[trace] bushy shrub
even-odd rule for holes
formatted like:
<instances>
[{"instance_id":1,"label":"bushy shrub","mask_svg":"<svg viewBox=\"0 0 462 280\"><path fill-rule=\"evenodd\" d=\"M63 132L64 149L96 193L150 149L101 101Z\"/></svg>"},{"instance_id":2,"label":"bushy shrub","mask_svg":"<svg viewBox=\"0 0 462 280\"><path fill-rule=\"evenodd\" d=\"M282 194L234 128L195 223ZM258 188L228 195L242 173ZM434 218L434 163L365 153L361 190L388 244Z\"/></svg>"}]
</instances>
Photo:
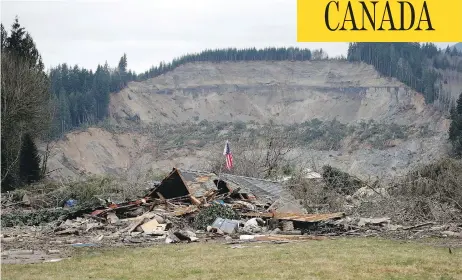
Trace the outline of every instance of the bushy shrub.
<instances>
[{"instance_id":1,"label":"bushy shrub","mask_svg":"<svg viewBox=\"0 0 462 280\"><path fill-rule=\"evenodd\" d=\"M327 165L322 167L322 176L325 183L328 188L335 190L340 193L346 195L350 195L354 193L358 189L361 187L362 183L360 180L336 168Z\"/></svg>"},{"instance_id":2,"label":"bushy shrub","mask_svg":"<svg viewBox=\"0 0 462 280\"><path fill-rule=\"evenodd\" d=\"M232 208L225 205L215 204L209 207L204 208L199 212L195 218L195 227L199 229L205 229L213 223L217 218L230 219L239 219L239 216Z\"/></svg>"},{"instance_id":3,"label":"bushy shrub","mask_svg":"<svg viewBox=\"0 0 462 280\"><path fill-rule=\"evenodd\" d=\"M30 212L13 212L6 214L2 214L1 221L1 227L25 226L23 225L30 226L37 226L57 220L68 215L71 211L64 209L41 209L41 210Z\"/></svg>"}]
</instances>

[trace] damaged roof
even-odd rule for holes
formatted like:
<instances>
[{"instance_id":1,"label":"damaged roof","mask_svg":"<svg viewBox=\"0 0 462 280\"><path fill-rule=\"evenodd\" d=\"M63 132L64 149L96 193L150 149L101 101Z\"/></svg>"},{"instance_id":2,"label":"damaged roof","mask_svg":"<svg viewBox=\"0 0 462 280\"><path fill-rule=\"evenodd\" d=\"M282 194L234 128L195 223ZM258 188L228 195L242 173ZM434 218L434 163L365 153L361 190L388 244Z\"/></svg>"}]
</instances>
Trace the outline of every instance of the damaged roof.
<instances>
[{"instance_id":1,"label":"damaged roof","mask_svg":"<svg viewBox=\"0 0 462 280\"><path fill-rule=\"evenodd\" d=\"M279 199L286 200L294 201L295 200L279 181L277 182L268 180L249 177L235 175L229 174L220 174L220 179L228 183L237 185L241 188L240 193L250 193L254 195L261 201L272 202Z\"/></svg>"},{"instance_id":2,"label":"damaged roof","mask_svg":"<svg viewBox=\"0 0 462 280\"><path fill-rule=\"evenodd\" d=\"M218 178L214 173L198 171L190 171L186 170L184 171L180 171L180 173L184 182L190 191L190 193L197 197L201 197L208 191L217 189L216 184L213 180L218 180Z\"/></svg>"},{"instance_id":3,"label":"damaged roof","mask_svg":"<svg viewBox=\"0 0 462 280\"><path fill-rule=\"evenodd\" d=\"M209 191L218 189L213 181L218 179L215 174L209 172L191 171L181 171L177 168L173 168L169 175L167 175L153 191L149 196L161 196L166 199L189 197L191 196L200 197Z\"/></svg>"},{"instance_id":4,"label":"damaged roof","mask_svg":"<svg viewBox=\"0 0 462 280\"><path fill-rule=\"evenodd\" d=\"M268 180L229 174L222 174L218 175L214 173L194 170L181 170L174 168L171 173L167 176L153 192L152 194L159 195L167 199L192 196L197 197L201 197L211 191L217 190L221 193L227 193L237 189L240 194L254 195L259 202L266 204L272 204L276 202L280 205L289 205L293 206L297 204L297 201L283 185L279 182ZM301 208L297 206L297 209Z\"/></svg>"}]
</instances>

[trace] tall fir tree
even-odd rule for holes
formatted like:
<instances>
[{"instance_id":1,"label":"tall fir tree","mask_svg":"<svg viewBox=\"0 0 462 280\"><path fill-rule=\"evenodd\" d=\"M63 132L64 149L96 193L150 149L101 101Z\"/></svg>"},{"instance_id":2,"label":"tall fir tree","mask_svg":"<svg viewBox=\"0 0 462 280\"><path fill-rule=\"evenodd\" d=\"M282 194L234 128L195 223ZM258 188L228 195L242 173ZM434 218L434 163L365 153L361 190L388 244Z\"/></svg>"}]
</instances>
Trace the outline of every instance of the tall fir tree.
<instances>
[{"instance_id":1,"label":"tall fir tree","mask_svg":"<svg viewBox=\"0 0 462 280\"><path fill-rule=\"evenodd\" d=\"M19 166L20 178L23 183L29 184L40 180L41 173L40 164L40 157L38 153L38 150L30 134L26 133L23 137L20 154L19 162Z\"/></svg>"},{"instance_id":2,"label":"tall fir tree","mask_svg":"<svg viewBox=\"0 0 462 280\"><path fill-rule=\"evenodd\" d=\"M7 42L8 34L3 25L4 24L0 24L1 34L0 39L1 37L1 48L2 50L6 48L7 44Z\"/></svg>"},{"instance_id":3,"label":"tall fir tree","mask_svg":"<svg viewBox=\"0 0 462 280\"><path fill-rule=\"evenodd\" d=\"M127 84L127 57L125 53L124 53L119 62L118 69L120 81L120 84L118 90L120 90L124 88Z\"/></svg>"},{"instance_id":4,"label":"tall fir tree","mask_svg":"<svg viewBox=\"0 0 462 280\"><path fill-rule=\"evenodd\" d=\"M14 22L11 27L10 35L5 40L5 45L3 46L3 38L2 41L2 46L5 49L1 51L9 51L13 53L16 57L21 59L26 60L30 67L42 71L44 70L44 65L42 61L41 56L38 51L32 38L29 33L25 31L25 28L20 25L19 22L18 17L16 17ZM2 33L3 36L3 30Z\"/></svg>"}]
</instances>

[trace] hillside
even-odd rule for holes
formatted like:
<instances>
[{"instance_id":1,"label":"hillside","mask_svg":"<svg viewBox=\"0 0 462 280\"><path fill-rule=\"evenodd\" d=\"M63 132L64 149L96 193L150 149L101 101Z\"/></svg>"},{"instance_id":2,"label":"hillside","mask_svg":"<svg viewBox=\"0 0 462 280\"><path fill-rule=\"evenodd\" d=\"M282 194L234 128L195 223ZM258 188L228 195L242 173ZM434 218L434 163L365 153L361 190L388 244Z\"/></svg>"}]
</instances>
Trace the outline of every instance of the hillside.
<instances>
[{"instance_id":1,"label":"hillside","mask_svg":"<svg viewBox=\"0 0 462 280\"><path fill-rule=\"evenodd\" d=\"M49 166L54 178L74 178L82 172L93 174L128 174L134 178L146 173L157 174L170 170L174 166L198 169L208 167L209 158L221 155L223 140L250 136L252 131L259 131L258 124L272 122L301 131L311 124L303 122L316 118L323 122L335 120L352 127L331 130L332 125L322 126L319 131L330 130L324 136L307 141L301 133L297 136L297 148L291 154L301 164L318 167L328 163L361 176L390 176L398 174L417 164L437 158L447 149L445 143L448 120L437 110L425 103L422 95L415 92L396 80L381 77L370 65L342 61L260 62L214 63L189 63L158 77L141 82L131 82L126 89L112 95L110 103L110 125L105 128L91 128L85 131L72 132L54 146ZM318 145L338 136L332 134L341 134L334 149ZM235 122L247 124L237 130ZM373 121L378 125L364 126L368 121Z\"/></svg>"},{"instance_id":2,"label":"hillside","mask_svg":"<svg viewBox=\"0 0 462 280\"><path fill-rule=\"evenodd\" d=\"M458 43L453 46L453 47L457 49L462 52L462 43Z\"/></svg>"},{"instance_id":3,"label":"hillside","mask_svg":"<svg viewBox=\"0 0 462 280\"><path fill-rule=\"evenodd\" d=\"M125 89L111 97L110 114L113 120L120 122L131 119L135 119L138 115L142 123L180 123L186 121L216 120L221 121L247 121L266 122L270 120L283 124L306 121L313 118L332 119L336 117L340 121L346 123L363 119L373 119L379 121L407 124L416 123L430 123L427 118L432 118L437 124L441 117L434 110L426 109L423 98L394 79L382 78L371 66L364 64L357 64L340 61L308 61L304 62L250 62L228 63L193 63L182 66L164 75L142 82L133 82Z\"/></svg>"}]
</instances>

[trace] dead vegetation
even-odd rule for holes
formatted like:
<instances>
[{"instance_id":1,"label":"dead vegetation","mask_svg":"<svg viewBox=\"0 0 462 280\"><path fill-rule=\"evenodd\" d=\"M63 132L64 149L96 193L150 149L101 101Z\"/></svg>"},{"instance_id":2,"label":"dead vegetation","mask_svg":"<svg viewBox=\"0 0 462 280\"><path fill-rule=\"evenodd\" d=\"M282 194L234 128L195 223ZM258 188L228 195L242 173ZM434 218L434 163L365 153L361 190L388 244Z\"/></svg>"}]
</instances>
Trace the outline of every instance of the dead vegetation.
<instances>
[{"instance_id":1,"label":"dead vegetation","mask_svg":"<svg viewBox=\"0 0 462 280\"><path fill-rule=\"evenodd\" d=\"M460 207L462 200L462 161L454 159L443 159L432 164L422 166L410 172L402 178L396 179L396 183L386 189L387 196L379 196L377 201L367 201L359 203L353 210L360 215L368 214L378 216L387 216L401 223L421 223L431 221L442 224L453 223L460 223L462 220L462 208Z\"/></svg>"},{"instance_id":2,"label":"dead vegetation","mask_svg":"<svg viewBox=\"0 0 462 280\"><path fill-rule=\"evenodd\" d=\"M259 143L264 139L269 142L272 138L277 138L281 136L293 146L302 146L320 150L338 150L347 144L352 148L357 149L364 145L377 149L386 149L393 145L393 141L404 141L413 136L428 137L434 135L434 131L430 130L427 126L399 125L395 123L382 123L371 120L350 124L342 123L336 119L330 120L321 120L316 118L309 121L287 125L281 125L271 121L264 123L249 122L245 123L241 121L227 122L201 120L203 121L192 121L174 124L134 124L126 125L103 122L98 125L110 132L124 133L133 132L152 135L159 139L161 145L165 148L182 146L201 147L207 143L221 143L226 139L232 142L240 142L244 140L253 145L249 139Z\"/></svg>"},{"instance_id":3,"label":"dead vegetation","mask_svg":"<svg viewBox=\"0 0 462 280\"><path fill-rule=\"evenodd\" d=\"M132 200L140 196L146 190L146 186L145 182L132 182L120 177L98 176L91 176L78 181L69 182L67 183L50 181L34 184L26 187L20 188L2 195L2 219L8 215L16 215L15 210L19 207L25 207L31 210L37 210L50 209L64 207L67 201L72 200L79 204L80 208L96 207L111 201L121 202ZM24 224L40 224L40 220L36 222L24 222ZM44 221L49 220L45 216Z\"/></svg>"},{"instance_id":4,"label":"dead vegetation","mask_svg":"<svg viewBox=\"0 0 462 280\"><path fill-rule=\"evenodd\" d=\"M305 208L309 211L318 213L325 212L345 211L352 216L369 217L390 217L394 222L403 224L418 223L430 221L443 224L462 222L462 161L454 159L443 159L432 164L422 166L410 172L404 177L395 179L395 183L391 186L382 186L380 180L370 181L363 181L337 169L327 166L323 166L323 180L306 179L300 176L294 176L290 183L290 188L295 197L301 199Z\"/></svg>"},{"instance_id":5,"label":"dead vegetation","mask_svg":"<svg viewBox=\"0 0 462 280\"><path fill-rule=\"evenodd\" d=\"M421 220L435 220L448 222L462 219L462 161L455 159L443 159L435 163L423 166L414 171L412 171L389 190L391 195L402 199L408 202L407 210L414 213Z\"/></svg>"},{"instance_id":6,"label":"dead vegetation","mask_svg":"<svg viewBox=\"0 0 462 280\"><path fill-rule=\"evenodd\" d=\"M230 172L237 175L268 179L277 176L286 167L289 162L286 156L295 148L295 143L292 134L287 132L271 123L262 131L258 137L248 137L244 134L233 142L232 146L233 152L233 157L240 159L234 164L234 168ZM222 157L215 153L210 155L208 162L205 167L207 169L218 174L225 171ZM221 146L217 144L213 150L219 150Z\"/></svg>"},{"instance_id":7,"label":"dead vegetation","mask_svg":"<svg viewBox=\"0 0 462 280\"><path fill-rule=\"evenodd\" d=\"M342 209L342 207L344 200L343 196L332 188L329 188L325 181L321 179L306 178L304 175L303 168L292 169L290 180L286 183L287 187L295 197L301 201L303 206L307 211L309 213L321 213L336 212Z\"/></svg>"}]
</instances>

